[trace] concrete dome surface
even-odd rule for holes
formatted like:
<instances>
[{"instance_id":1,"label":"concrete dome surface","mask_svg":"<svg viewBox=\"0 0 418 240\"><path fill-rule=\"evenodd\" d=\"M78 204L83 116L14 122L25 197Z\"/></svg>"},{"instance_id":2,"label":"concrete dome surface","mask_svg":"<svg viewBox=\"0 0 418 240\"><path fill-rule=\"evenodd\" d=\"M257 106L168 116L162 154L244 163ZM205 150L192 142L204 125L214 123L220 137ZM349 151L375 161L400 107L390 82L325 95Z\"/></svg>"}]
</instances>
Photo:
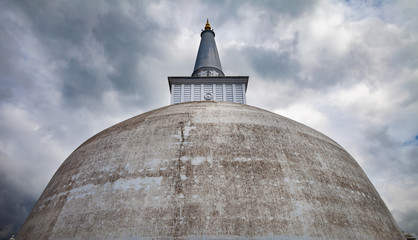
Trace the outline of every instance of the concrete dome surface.
<instances>
[{"instance_id":1,"label":"concrete dome surface","mask_svg":"<svg viewBox=\"0 0 418 240\"><path fill-rule=\"evenodd\" d=\"M87 140L68 157L57 171L45 189L19 233L18 239L232 239L238 238L283 239L404 239L387 207L357 162L338 144L324 135L306 126L276 114L247 105L224 102L190 102L167 106L137 116L110 127Z\"/></svg>"}]
</instances>

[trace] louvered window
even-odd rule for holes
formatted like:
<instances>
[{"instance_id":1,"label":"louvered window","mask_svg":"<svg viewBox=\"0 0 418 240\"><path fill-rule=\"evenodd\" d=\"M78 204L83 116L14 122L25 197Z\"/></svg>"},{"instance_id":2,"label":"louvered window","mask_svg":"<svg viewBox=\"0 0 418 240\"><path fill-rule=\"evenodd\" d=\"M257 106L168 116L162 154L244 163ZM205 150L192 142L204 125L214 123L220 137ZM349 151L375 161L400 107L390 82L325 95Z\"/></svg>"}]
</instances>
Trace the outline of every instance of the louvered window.
<instances>
[{"instance_id":1,"label":"louvered window","mask_svg":"<svg viewBox=\"0 0 418 240\"><path fill-rule=\"evenodd\" d=\"M180 103L181 101L181 85L174 85L172 90L173 92L173 103Z\"/></svg>"},{"instance_id":2,"label":"louvered window","mask_svg":"<svg viewBox=\"0 0 418 240\"><path fill-rule=\"evenodd\" d=\"M183 102L187 102L191 101L191 85L187 84L185 84L184 86L183 95L184 93L183 98Z\"/></svg>"},{"instance_id":3,"label":"louvered window","mask_svg":"<svg viewBox=\"0 0 418 240\"><path fill-rule=\"evenodd\" d=\"M233 91L232 84L227 84L225 85L226 89L226 101L233 102Z\"/></svg>"},{"instance_id":4,"label":"louvered window","mask_svg":"<svg viewBox=\"0 0 418 240\"><path fill-rule=\"evenodd\" d=\"M200 101L201 99L201 85L199 84L195 84L194 87L194 97L193 101Z\"/></svg>"},{"instance_id":5,"label":"louvered window","mask_svg":"<svg viewBox=\"0 0 418 240\"><path fill-rule=\"evenodd\" d=\"M244 103L243 94L243 90L242 85L238 84L236 84L235 87L235 101L239 103Z\"/></svg>"},{"instance_id":6,"label":"louvered window","mask_svg":"<svg viewBox=\"0 0 418 240\"><path fill-rule=\"evenodd\" d=\"M204 93L209 93L213 94L213 85L211 84L212 85L206 84L204 86Z\"/></svg>"},{"instance_id":7,"label":"louvered window","mask_svg":"<svg viewBox=\"0 0 418 240\"><path fill-rule=\"evenodd\" d=\"M219 101L223 101L223 85L221 84L217 84L216 87L216 99L214 100Z\"/></svg>"}]
</instances>

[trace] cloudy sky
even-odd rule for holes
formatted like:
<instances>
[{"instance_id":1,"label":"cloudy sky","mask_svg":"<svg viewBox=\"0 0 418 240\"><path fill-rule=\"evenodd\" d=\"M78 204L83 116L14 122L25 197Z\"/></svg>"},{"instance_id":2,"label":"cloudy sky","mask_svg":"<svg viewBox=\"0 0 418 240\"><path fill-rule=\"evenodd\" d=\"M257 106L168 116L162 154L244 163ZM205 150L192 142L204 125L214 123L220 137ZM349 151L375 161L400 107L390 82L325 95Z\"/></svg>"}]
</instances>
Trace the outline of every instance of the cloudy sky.
<instances>
[{"instance_id":1,"label":"cloudy sky","mask_svg":"<svg viewBox=\"0 0 418 240\"><path fill-rule=\"evenodd\" d=\"M170 100L167 76L188 76L192 73L200 39L200 32L208 17L215 31L219 54L225 75L250 75L247 96L248 104L281 114L321 131L341 144L361 165L388 206L402 230L418 234L418 0L387 1L377 0L342 1L335 0L231 1L84 1L0 0L0 239L9 239L11 231L16 233L57 168L76 147L96 133L125 119L168 104Z\"/></svg>"}]
</instances>

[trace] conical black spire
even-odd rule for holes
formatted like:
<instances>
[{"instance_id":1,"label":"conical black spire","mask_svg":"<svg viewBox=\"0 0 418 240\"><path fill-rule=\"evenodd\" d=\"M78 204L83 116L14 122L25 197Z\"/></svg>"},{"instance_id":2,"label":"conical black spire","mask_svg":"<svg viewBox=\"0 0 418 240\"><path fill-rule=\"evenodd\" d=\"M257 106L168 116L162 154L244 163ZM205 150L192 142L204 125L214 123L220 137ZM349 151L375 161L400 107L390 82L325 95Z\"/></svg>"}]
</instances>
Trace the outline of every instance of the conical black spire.
<instances>
[{"instance_id":1,"label":"conical black spire","mask_svg":"<svg viewBox=\"0 0 418 240\"><path fill-rule=\"evenodd\" d=\"M201 40L195 65L194 70L192 74L193 77L206 77L221 76L225 76L222 70L221 64L218 53L214 37L215 37L215 34L209 23L208 19L205 28L201 34Z\"/></svg>"}]
</instances>

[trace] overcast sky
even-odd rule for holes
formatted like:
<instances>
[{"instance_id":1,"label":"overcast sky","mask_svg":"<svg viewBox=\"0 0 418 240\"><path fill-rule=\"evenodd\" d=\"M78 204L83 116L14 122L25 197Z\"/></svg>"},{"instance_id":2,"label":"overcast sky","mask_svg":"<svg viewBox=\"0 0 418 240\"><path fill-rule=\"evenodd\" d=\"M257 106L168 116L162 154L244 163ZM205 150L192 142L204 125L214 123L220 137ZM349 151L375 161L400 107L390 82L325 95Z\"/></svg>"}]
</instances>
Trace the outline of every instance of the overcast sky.
<instances>
[{"instance_id":1,"label":"overcast sky","mask_svg":"<svg viewBox=\"0 0 418 240\"><path fill-rule=\"evenodd\" d=\"M200 32L208 17L216 35L216 40L224 73L228 76L249 76L247 103L285 116L305 124L327 135L342 145L360 164L377 189L403 231L418 233L418 13L418 0L386 1L379 0L343 1L334 0L238 1L97 1L92 0L50 1L32 0L24 1L0 0L0 239L9 239L11 231L16 233L53 174L72 151L91 136L108 127L128 118L170 104L167 76L191 76L200 40Z\"/></svg>"}]
</instances>

